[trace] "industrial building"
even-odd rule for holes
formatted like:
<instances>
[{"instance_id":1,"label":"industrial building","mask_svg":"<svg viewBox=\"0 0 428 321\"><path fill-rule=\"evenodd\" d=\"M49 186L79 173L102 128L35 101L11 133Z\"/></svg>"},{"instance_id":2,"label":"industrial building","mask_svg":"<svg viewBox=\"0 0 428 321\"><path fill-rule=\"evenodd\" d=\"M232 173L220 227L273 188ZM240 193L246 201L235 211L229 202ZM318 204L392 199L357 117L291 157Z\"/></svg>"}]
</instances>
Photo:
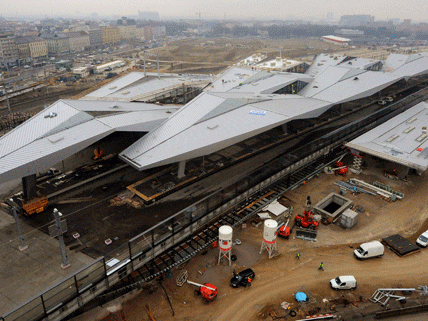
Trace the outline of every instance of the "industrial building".
<instances>
[{"instance_id":1,"label":"industrial building","mask_svg":"<svg viewBox=\"0 0 428 321\"><path fill-rule=\"evenodd\" d=\"M352 39L340 37L332 35L327 35L329 36L322 36L321 39L322 40L326 42L338 45L344 46L344 47L348 46Z\"/></svg>"}]
</instances>

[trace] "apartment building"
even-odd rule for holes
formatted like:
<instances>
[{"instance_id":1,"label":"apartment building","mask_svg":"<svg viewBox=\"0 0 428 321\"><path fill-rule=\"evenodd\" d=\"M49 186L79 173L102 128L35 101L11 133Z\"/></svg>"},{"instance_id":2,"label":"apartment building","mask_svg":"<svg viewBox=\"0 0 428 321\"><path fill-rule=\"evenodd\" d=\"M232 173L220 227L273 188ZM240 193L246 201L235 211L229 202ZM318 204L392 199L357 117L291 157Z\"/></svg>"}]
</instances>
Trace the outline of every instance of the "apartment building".
<instances>
[{"instance_id":1,"label":"apartment building","mask_svg":"<svg viewBox=\"0 0 428 321\"><path fill-rule=\"evenodd\" d=\"M70 51L73 52L81 52L90 47L90 39L89 34L83 31L79 31L77 32L66 32L65 34L68 38Z\"/></svg>"},{"instance_id":2,"label":"apartment building","mask_svg":"<svg viewBox=\"0 0 428 321\"><path fill-rule=\"evenodd\" d=\"M107 26L105 27L101 27L102 39L102 43L105 44L115 44L120 42L121 40L119 29L116 27L111 26Z\"/></svg>"}]
</instances>

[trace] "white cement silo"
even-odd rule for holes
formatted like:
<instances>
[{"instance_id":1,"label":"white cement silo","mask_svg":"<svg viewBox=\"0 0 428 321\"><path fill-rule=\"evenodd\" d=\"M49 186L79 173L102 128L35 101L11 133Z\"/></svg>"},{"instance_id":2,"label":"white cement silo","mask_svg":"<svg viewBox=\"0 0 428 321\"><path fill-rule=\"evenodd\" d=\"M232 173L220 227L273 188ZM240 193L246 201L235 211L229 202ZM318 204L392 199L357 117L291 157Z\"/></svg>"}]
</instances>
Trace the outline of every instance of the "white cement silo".
<instances>
[{"instance_id":1,"label":"white cement silo","mask_svg":"<svg viewBox=\"0 0 428 321\"><path fill-rule=\"evenodd\" d=\"M231 265L231 258L232 242L233 228L227 225L224 225L219 228L219 255L218 264L220 264L220 261L223 257L229 260L229 265Z\"/></svg>"},{"instance_id":2,"label":"white cement silo","mask_svg":"<svg viewBox=\"0 0 428 321\"><path fill-rule=\"evenodd\" d=\"M277 253L276 237L277 235L278 224L275 220L269 219L268 219L264 221L264 225L263 238L260 253L261 254L264 249L266 249L268 253L270 258L276 255Z\"/></svg>"}]
</instances>

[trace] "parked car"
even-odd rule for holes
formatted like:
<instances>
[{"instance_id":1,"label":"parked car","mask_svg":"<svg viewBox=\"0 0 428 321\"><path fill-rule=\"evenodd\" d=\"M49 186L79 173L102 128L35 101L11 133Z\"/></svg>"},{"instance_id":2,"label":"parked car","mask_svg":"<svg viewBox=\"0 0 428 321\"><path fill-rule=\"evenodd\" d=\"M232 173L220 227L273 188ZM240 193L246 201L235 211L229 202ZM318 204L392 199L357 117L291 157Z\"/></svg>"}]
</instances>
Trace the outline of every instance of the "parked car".
<instances>
[{"instance_id":1,"label":"parked car","mask_svg":"<svg viewBox=\"0 0 428 321\"><path fill-rule=\"evenodd\" d=\"M371 258L380 257L384 255L384 245L378 241L374 241L370 242L361 244L358 248L354 250L354 256L358 259L362 260Z\"/></svg>"},{"instance_id":2,"label":"parked car","mask_svg":"<svg viewBox=\"0 0 428 321\"><path fill-rule=\"evenodd\" d=\"M417 245L421 246L422 247L427 247L428 243L428 230L426 231L420 235L416 241Z\"/></svg>"},{"instance_id":3,"label":"parked car","mask_svg":"<svg viewBox=\"0 0 428 321\"><path fill-rule=\"evenodd\" d=\"M234 275L230 281L230 286L237 288L240 286L246 286L248 285L248 281L249 277L252 281L255 277L255 274L253 270L249 268L242 271L237 274L234 271Z\"/></svg>"},{"instance_id":4,"label":"parked car","mask_svg":"<svg viewBox=\"0 0 428 321\"><path fill-rule=\"evenodd\" d=\"M330 280L330 285L333 289L338 290L346 290L344 289L354 290L357 286L357 282L354 276L340 276L338 277Z\"/></svg>"}]
</instances>

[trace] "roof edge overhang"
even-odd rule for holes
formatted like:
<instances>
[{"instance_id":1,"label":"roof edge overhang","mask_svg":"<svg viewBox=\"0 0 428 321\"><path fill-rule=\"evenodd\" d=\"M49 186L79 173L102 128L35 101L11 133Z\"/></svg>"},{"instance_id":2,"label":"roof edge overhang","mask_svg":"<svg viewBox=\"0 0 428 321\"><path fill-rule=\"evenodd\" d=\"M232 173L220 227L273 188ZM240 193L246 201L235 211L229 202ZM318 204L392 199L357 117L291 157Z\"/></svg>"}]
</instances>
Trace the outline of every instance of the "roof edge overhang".
<instances>
[{"instance_id":1,"label":"roof edge overhang","mask_svg":"<svg viewBox=\"0 0 428 321\"><path fill-rule=\"evenodd\" d=\"M389 161L420 171L424 172L428 168L428 164L427 166L422 166L413 162L402 159L380 152L377 151L370 148L364 147L360 145L352 143L347 143L345 146L372 156L375 156L385 160Z\"/></svg>"}]
</instances>

